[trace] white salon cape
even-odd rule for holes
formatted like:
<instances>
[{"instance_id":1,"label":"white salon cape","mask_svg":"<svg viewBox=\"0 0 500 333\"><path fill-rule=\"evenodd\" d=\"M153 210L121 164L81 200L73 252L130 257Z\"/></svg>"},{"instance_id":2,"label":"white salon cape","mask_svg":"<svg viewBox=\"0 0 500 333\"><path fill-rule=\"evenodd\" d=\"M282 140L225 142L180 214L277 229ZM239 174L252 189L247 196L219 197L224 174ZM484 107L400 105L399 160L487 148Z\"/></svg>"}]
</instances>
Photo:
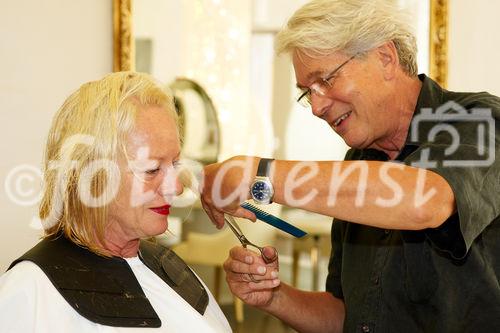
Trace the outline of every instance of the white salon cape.
<instances>
[{"instance_id":1,"label":"white salon cape","mask_svg":"<svg viewBox=\"0 0 500 333\"><path fill-rule=\"evenodd\" d=\"M205 332L210 333L231 332L230 325L209 290L205 287L209 296L209 302L203 316L193 308L161 279L142 263L138 257L126 259L153 308L161 320L162 324L159 328L114 327L101 325L90 321L79 314L67 303L40 268L35 264L29 261L23 261L19 263L0 277L0 333L56 333L97 332L130 333L167 332L171 333L182 332Z\"/></svg>"}]
</instances>

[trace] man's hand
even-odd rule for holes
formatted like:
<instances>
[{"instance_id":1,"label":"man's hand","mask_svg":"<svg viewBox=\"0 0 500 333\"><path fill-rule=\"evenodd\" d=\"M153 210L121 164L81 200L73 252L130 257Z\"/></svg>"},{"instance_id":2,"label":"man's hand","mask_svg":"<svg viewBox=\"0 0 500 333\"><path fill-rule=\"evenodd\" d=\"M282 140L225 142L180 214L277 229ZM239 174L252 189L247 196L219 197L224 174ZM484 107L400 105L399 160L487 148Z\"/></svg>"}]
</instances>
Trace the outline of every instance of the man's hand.
<instances>
[{"instance_id":1,"label":"man's hand","mask_svg":"<svg viewBox=\"0 0 500 333\"><path fill-rule=\"evenodd\" d=\"M224 224L224 213L228 213L234 216L245 218L255 221L255 215L251 212L239 206L242 202L250 198L250 185L256 174L257 166L260 159L258 157L244 156L237 156L222 162L209 165L204 168L204 177L200 191L200 197L202 205L207 214L214 224L220 229Z\"/></svg>"},{"instance_id":2,"label":"man's hand","mask_svg":"<svg viewBox=\"0 0 500 333\"><path fill-rule=\"evenodd\" d=\"M232 293L246 303L253 306L260 307L268 306L272 301L276 288L280 285L280 281L278 277L279 266L278 261L278 255L275 249L269 246L264 248L263 252L269 263L266 263L260 254L238 246L232 248L229 256L223 266L226 273L226 280Z\"/></svg>"}]
</instances>

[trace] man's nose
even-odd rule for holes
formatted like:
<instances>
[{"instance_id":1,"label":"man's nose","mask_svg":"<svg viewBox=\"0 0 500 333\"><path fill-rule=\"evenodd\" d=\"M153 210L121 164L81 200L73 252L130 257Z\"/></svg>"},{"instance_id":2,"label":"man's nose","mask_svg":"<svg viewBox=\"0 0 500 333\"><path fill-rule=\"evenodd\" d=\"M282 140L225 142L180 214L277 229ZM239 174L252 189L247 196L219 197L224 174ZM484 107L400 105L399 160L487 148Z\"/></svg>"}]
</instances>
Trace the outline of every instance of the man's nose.
<instances>
[{"instance_id":1,"label":"man's nose","mask_svg":"<svg viewBox=\"0 0 500 333\"><path fill-rule=\"evenodd\" d=\"M311 108L313 115L320 118L324 115L325 111L325 109L331 102L327 97L321 94L317 93L312 93L310 98L311 100Z\"/></svg>"}]
</instances>

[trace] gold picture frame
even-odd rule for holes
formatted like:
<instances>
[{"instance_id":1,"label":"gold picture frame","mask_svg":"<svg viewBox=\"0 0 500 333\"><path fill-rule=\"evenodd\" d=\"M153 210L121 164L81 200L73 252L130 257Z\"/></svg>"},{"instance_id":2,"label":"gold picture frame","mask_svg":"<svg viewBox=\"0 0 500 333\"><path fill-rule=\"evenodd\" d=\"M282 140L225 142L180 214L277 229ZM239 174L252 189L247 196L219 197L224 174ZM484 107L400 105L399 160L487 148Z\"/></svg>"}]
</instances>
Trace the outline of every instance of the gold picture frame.
<instances>
[{"instance_id":1,"label":"gold picture frame","mask_svg":"<svg viewBox=\"0 0 500 333\"><path fill-rule=\"evenodd\" d=\"M443 87L447 87L448 73L448 0L430 0L430 35L429 42L430 40L429 63L429 76L432 78Z\"/></svg>"},{"instance_id":2,"label":"gold picture frame","mask_svg":"<svg viewBox=\"0 0 500 333\"><path fill-rule=\"evenodd\" d=\"M430 27L429 31L430 35L429 56L429 72L430 76L443 87L447 87L448 69L448 62L447 58L448 52L448 0L430 0ZM135 53L134 49L132 25L132 0L113 0L113 33L114 37L113 50L113 71L134 70L134 59Z\"/></svg>"},{"instance_id":3,"label":"gold picture frame","mask_svg":"<svg viewBox=\"0 0 500 333\"><path fill-rule=\"evenodd\" d=\"M132 7L131 0L113 0L113 71L127 71L135 69L135 44L133 41Z\"/></svg>"}]
</instances>

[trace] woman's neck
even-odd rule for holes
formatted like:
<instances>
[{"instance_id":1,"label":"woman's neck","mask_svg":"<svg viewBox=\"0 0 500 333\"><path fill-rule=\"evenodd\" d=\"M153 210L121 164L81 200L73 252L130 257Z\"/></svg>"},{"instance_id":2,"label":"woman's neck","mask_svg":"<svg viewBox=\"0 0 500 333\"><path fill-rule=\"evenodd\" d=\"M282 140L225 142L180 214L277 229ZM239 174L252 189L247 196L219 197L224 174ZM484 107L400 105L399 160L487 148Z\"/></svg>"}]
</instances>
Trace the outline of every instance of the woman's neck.
<instances>
[{"instance_id":1,"label":"woman's neck","mask_svg":"<svg viewBox=\"0 0 500 333\"><path fill-rule=\"evenodd\" d=\"M110 223L105 229L104 234L104 238L102 246L107 252L114 256L125 258L128 258L137 256L139 249L140 242L140 238L131 236L126 233L118 224L114 223Z\"/></svg>"}]
</instances>

